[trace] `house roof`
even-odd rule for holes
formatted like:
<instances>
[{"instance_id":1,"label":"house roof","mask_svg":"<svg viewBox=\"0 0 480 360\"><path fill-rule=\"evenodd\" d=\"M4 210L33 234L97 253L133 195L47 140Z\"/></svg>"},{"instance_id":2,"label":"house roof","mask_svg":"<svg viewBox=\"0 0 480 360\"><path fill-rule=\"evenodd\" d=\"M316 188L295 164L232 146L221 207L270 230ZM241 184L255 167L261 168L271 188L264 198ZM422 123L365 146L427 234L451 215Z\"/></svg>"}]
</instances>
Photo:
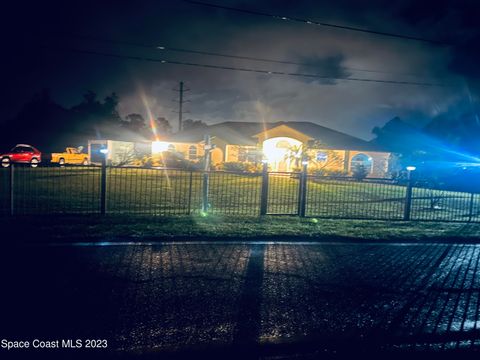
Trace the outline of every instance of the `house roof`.
<instances>
[{"instance_id":1,"label":"house roof","mask_svg":"<svg viewBox=\"0 0 480 360\"><path fill-rule=\"evenodd\" d=\"M341 149L371 151L384 151L377 145L344 133L310 122L295 122L291 121L285 122L280 122L265 123L257 122L226 122L193 129L180 132L170 137L170 141L181 142L199 142L203 141L205 135L213 136L224 141L228 144L237 145L256 145L257 141L255 136L264 131L272 129L282 125L285 125L314 139L319 141L323 147L331 149Z\"/></svg>"},{"instance_id":2,"label":"house roof","mask_svg":"<svg viewBox=\"0 0 480 360\"><path fill-rule=\"evenodd\" d=\"M236 145L256 145L257 141L253 136L263 130L263 123L243 122L224 122L222 123L206 126L180 132L170 137L170 140L178 142L199 142L204 140L204 136L207 135L214 136L224 141L229 144Z\"/></svg>"}]
</instances>

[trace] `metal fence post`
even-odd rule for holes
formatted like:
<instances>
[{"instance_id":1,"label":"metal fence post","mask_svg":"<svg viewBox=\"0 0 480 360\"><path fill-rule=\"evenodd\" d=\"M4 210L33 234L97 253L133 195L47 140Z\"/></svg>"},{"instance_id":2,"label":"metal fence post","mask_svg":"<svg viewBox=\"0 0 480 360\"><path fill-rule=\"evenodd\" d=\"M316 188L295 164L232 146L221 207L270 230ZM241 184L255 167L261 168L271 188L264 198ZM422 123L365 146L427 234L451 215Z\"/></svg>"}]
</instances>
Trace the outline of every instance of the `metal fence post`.
<instances>
[{"instance_id":1,"label":"metal fence post","mask_svg":"<svg viewBox=\"0 0 480 360\"><path fill-rule=\"evenodd\" d=\"M107 181L107 174L106 159L106 155L104 155L103 157L102 155L101 168L101 173L100 194L100 211L101 215L105 215L106 213L106 203Z\"/></svg>"},{"instance_id":2,"label":"metal fence post","mask_svg":"<svg viewBox=\"0 0 480 360\"><path fill-rule=\"evenodd\" d=\"M410 220L411 209L412 197L412 193L413 183L412 181L410 171L408 174L408 181L406 191L405 203L404 210L404 216L403 220L408 221Z\"/></svg>"},{"instance_id":3,"label":"metal fence post","mask_svg":"<svg viewBox=\"0 0 480 360\"><path fill-rule=\"evenodd\" d=\"M204 172L203 175L202 197L202 210L204 213L208 212L208 194L209 180L209 176L208 172Z\"/></svg>"},{"instance_id":4,"label":"metal fence post","mask_svg":"<svg viewBox=\"0 0 480 360\"><path fill-rule=\"evenodd\" d=\"M209 184L210 158L210 153L212 149L211 140L210 135L205 135L204 140L205 144L204 149L205 151L204 162L205 160L203 176L202 199L202 212L206 213L209 209L208 196Z\"/></svg>"},{"instance_id":5,"label":"metal fence post","mask_svg":"<svg viewBox=\"0 0 480 360\"><path fill-rule=\"evenodd\" d=\"M269 183L268 174L268 164L267 162L263 162L262 173L261 193L260 210L260 215L266 215L267 213L268 199L268 187Z\"/></svg>"},{"instance_id":6,"label":"metal fence post","mask_svg":"<svg viewBox=\"0 0 480 360\"><path fill-rule=\"evenodd\" d=\"M474 193L472 193L470 194L469 211L469 215L468 222L471 222L473 216L474 200Z\"/></svg>"},{"instance_id":7,"label":"metal fence post","mask_svg":"<svg viewBox=\"0 0 480 360\"><path fill-rule=\"evenodd\" d=\"M187 215L191 214L191 207L192 191L193 173L192 169L190 172L189 183L189 187L188 204Z\"/></svg>"},{"instance_id":8,"label":"metal fence post","mask_svg":"<svg viewBox=\"0 0 480 360\"><path fill-rule=\"evenodd\" d=\"M14 164L12 164L10 165L9 178L9 201L10 211L10 215L14 215L14 169Z\"/></svg>"},{"instance_id":9,"label":"metal fence post","mask_svg":"<svg viewBox=\"0 0 480 360\"><path fill-rule=\"evenodd\" d=\"M307 171L307 162L305 161L303 162L302 163L302 171L300 175L299 189L298 206L298 215L301 217L305 217L306 209L306 203Z\"/></svg>"}]
</instances>

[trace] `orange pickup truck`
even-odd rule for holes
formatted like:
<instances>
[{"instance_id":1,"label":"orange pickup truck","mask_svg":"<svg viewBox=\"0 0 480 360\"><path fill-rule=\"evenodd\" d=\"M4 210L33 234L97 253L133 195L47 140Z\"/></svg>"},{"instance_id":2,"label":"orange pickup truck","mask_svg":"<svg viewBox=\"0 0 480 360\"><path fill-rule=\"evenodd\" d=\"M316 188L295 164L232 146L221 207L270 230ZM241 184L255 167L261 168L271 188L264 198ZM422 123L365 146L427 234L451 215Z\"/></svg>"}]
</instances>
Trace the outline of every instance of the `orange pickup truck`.
<instances>
[{"instance_id":1,"label":"orange pickup truck","mask_svg":"<svg viewBox=\"0 0 480 360\"><path fill-rule=\"evenodd\" d=\"M59 165L72 164L76 164L89 165L89 159L88 154L82 153L83 147L75 148L71 147L67 147L65 153L51 153L51 163L58 163Z\"/></svg>"}]
</instances>

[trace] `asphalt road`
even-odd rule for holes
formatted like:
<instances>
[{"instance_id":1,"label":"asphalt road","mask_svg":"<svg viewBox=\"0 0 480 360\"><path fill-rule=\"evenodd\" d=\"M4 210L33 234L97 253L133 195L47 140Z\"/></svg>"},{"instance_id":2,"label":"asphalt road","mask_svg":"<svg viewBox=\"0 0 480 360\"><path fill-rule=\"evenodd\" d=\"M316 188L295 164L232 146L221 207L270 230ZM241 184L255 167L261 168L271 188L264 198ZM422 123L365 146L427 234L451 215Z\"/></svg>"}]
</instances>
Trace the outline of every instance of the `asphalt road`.
<instances>
[{"instance_id":1,"label":"asphalt road","mask_svg":"<svg viewBox=\"0 0 480 360\"><path fill-rule=\"evenodd\" d=\"M277 358L353 352L411 352L480 351L480 278L479 273L480 245L444 244L375 244L187 243L102 246L38 246L4 249L1 255L2 299L0 333L2 339L108 339L108 353L167 357L172 356L208 355Z\"/></svg>"}]
</instances>

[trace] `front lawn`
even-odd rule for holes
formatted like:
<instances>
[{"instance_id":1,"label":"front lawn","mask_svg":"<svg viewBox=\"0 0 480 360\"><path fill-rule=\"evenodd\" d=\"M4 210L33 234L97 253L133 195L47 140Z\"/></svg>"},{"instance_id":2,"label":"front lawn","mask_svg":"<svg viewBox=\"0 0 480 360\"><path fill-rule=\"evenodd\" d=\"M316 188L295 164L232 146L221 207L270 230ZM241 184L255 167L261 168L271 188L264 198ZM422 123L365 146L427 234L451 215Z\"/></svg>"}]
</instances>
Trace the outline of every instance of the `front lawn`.
<instances>
[{"instance_id":1,"label":"front lawn","mask_svg":"<svg viewBox=\"0 0 480 360\"><path fill-rule=\"evenodd\" d=\"M199 214L201 209L203 176L201 172L180 170L144 169L138 168L107 168L106 205L107 213L117 215L127 214L164 216L194 214ZM19 167L15 169L14 214L92 214L100 212L100 167L63 167L37 168ZM306 215L321 218L340 218L398 220L403 219L406 187L387 183L309 177L307 185L306 202ZM259 216L262 178L260 174L240 174L221 172L211 172L208 191L209 213L220 216ZM411 215L414 220L442 220L473 221L480 220L480 196L465 193L414 188ZM268 214L298 214L299 177L286 175L270 174L269 179ZM9 169L0 169L0 213L6 214L10 211L9 194Z\"/></svg>"},{"instance_id":2,"label":"front lawn","mask_svg":"<svg viewBox=\"0 0 480 360\"><path fill-rule=\"evenodd\" d=\"M331 220L312 218L301 218L288 216L252 217L192 216L157 217L135 216L88 216L34 216L1 217L0 222L3 233L2 240L9 243L17 241L38 242L45 241L52 242L89 241L133 241L204 240L278 240L307 241L311 240L328 241L346 240L351 241L474 241L480 240L480 224L470 224L423 222L344 220Z\"/></svg>"}]
</instances>

